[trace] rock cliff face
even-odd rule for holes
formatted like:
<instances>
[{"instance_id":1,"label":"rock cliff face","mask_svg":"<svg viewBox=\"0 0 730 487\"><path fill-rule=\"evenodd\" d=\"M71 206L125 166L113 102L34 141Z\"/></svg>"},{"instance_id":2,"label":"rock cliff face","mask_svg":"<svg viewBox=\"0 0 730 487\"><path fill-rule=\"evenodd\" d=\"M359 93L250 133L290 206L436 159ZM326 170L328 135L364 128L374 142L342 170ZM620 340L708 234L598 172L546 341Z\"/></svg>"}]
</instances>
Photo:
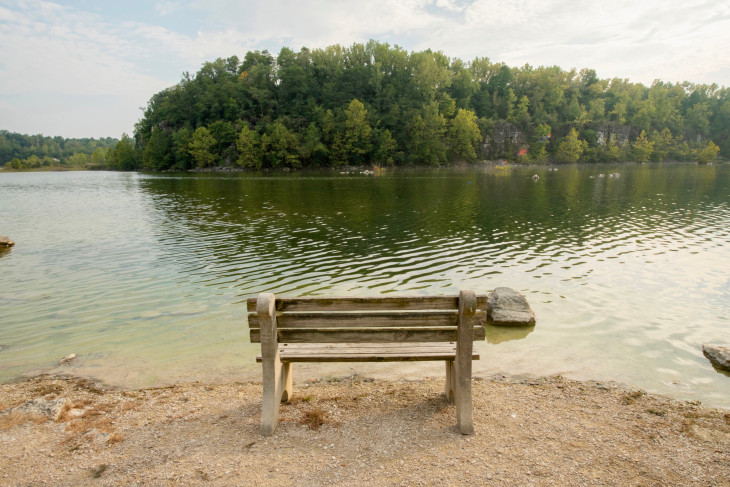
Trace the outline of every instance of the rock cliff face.
<instances>
[{"instance_id":1,"label":"rock cliff face","mask_svg":"<svg viewBox=\"0 0 730 487\"><path fill-rule=\"evenodd\" d=\"M623 147L638 136L640 132L636 127L607 122L593 125L588 127L596 131L597 137L596 143L600 146L604 146L613 138L619 146Z\"/></svg>"},{"instance_id":2,"label":"rock cliff face","mask_svg":"<svg viewBox=\"0 0 730 487\"><path fill-rule=\"evenodd\" d=\"M480 148L481 157L485 159L495 159L503 157L513 157L520 148L528 144L528 134L509 122L497 121L485 137Z\"/></svg>"}]
</instances>

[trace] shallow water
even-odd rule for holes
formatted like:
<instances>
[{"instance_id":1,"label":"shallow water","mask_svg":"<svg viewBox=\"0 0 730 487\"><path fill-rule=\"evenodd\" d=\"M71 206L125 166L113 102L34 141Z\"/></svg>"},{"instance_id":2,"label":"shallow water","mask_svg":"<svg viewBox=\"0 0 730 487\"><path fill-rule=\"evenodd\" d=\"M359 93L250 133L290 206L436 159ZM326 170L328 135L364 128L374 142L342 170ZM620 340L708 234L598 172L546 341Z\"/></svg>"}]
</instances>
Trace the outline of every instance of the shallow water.
<instances>
[{"instance_id":1,"label":"shallow water","mask_svg":"<svg viewBox=\"0 0 730 487\"><path fill-rule=\"evenodd\" d=\"M716 372L702 355L701 342L730 343L730 165L687 165L560 166L558 172L544 168L412 170L369 176L334 172L265 174L146 175L127 173L0 173L0 234L11 236L18 245L0 255L0 381L56 367L59 359L73 351L79 359L56 369L91 376L119 386L137 387L181 380L229 379L255 373L256 346L248 343L243 299L264 290L289 295L447 294L469 287L483 294L498 286L511 286L526 295L539 319L534 330L490 329L474 373L560 374L581 379L614 380L647 390L730 408L730 375ZM311 374L366 372L385 375L403 373L402 365L370 367L345 365L306 369ZM415 365L407 370L440 375L442 365Z\"/></svg>"}]
</instances>

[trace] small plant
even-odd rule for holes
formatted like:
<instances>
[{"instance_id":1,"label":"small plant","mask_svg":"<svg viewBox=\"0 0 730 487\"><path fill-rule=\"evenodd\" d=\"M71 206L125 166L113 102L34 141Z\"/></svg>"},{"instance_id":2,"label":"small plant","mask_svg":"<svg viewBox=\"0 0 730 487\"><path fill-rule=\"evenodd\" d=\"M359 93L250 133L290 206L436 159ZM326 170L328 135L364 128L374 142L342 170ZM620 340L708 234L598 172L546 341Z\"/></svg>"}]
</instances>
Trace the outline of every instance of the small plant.
<instances>
[{"instance_id":1,"label":"small plant","mask_svg":"<svg viewBox=\"0 0 730 487\"><path fill-rule=\"evenodd\" d=\"M109 437L107 441L107 443L112 444L118 443L123 441L124 440L124 436L122 434L118 433L112 433Z\"/></svg>"},{"instance_id":2,"label":"small plant","mask_svg":"<svg viewBox=\"0 0 730 487\"><path fill-rule=\"evenodd\" d=\"M632 391L624 395L623 402L626 406L632 404L638 399L645 395L644 391L639 390L635 390L637 391Z\"/></svg>"},{"instance_id":3,"label":"small plant","mask_svg":"<svg viewBox=\"0 0 730 487\"><path fill-rule=\"evenodd\" d=\"M91 470L91 474L93 478L100 478L103 473L107 470L108 466L109 465L103 464L102 464L97 467Z\"/></svg>"},{"instance_id":4,"label":"small plant","mask_svg":"<svg viewBox=\"0 0 730 487\"><path fill-rule=\"evenodd\" d=\"M327 422L326 413L320 408L314 408L305 412L302 418L298 424L308 426L310 430L318 430L320 426Z\"/></svg>"}]
</instances>

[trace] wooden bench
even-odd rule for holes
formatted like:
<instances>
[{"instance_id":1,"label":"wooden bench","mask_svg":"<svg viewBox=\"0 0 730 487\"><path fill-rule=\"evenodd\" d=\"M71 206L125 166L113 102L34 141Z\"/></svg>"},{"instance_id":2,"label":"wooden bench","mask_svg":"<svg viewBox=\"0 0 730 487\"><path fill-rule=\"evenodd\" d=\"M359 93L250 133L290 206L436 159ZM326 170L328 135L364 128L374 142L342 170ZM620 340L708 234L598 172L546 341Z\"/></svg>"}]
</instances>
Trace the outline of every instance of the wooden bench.
<instances>
[{"instance_id":1,"label":"wooden bench","mask_svg":"<svg viewBox=\"0 0 730 487\"><path fill-rule=\"evenodd\" d=\"M272 293L262 293L247 300L251 343L261 343L261 356L257 358L263 369L263 395L261 429L262 435L271 435L277 427L280 401L290 401L292 394L292 362L374 362L397 361L446 361L446 397L456 403L458 430L464 434L473 434L471 387L472 360L480 358L473 350L473 340L485 340L487 296L477 296L471 291L461 291L458 296L440 296L333 298L329 297L277 298Z\"/></svg>"}]
</instances>

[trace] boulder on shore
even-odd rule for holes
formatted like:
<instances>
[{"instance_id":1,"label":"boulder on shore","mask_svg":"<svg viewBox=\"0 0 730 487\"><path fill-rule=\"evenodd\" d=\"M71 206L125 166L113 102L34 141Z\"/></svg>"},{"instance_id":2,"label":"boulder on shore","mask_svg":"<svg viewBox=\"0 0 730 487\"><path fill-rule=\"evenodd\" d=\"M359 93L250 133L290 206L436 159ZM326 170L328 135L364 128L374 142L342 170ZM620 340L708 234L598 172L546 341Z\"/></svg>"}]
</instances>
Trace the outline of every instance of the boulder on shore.
<instances>
[{"instance_id":1,"label":"boulder on shore","mask_svg":"<svg viewBox=\"0 0 730 487\"><path fill-rule=\"evenodd\" d=\"M530 326L536 323L535 315L524 296L518 292L510 288L504 287L498 287L489 295L488 300L487 318L489 323L493 325L506 326Z\"/></svg>"},{"instance_id":2,"label":"boulder on shore","mask_svg":"<svg viewBox=\"0 0 730 487\"><path fill-rule=\"evenodd\" d=\"M15 242L8 237L6 236L0 236L0 247L11 247L15 245Z\"/></svg>"},{"instance_id":3,"label":"boulder on shore","mask_svg":"<svg viewBox=\"0 0 730 487\"><path fill-rule=\"evenodd\" d=\"M726 371L730 371L730 348L722 346L703 344L702 347L704 356L717 368Z\"/></svg>"},{"instance_id":4,"label":"boulder on shore","mask_svg":"<svg viewBox=\"0 0 730 487\"><path fill-rule=\"evenodd\" d=\"M68 401L64 398L49 399L41 398L36 398L13 408L3 411L3 414L25 414L40 417L46 417L55 421L61 416Z\"/></svg>"}]
</instances>

